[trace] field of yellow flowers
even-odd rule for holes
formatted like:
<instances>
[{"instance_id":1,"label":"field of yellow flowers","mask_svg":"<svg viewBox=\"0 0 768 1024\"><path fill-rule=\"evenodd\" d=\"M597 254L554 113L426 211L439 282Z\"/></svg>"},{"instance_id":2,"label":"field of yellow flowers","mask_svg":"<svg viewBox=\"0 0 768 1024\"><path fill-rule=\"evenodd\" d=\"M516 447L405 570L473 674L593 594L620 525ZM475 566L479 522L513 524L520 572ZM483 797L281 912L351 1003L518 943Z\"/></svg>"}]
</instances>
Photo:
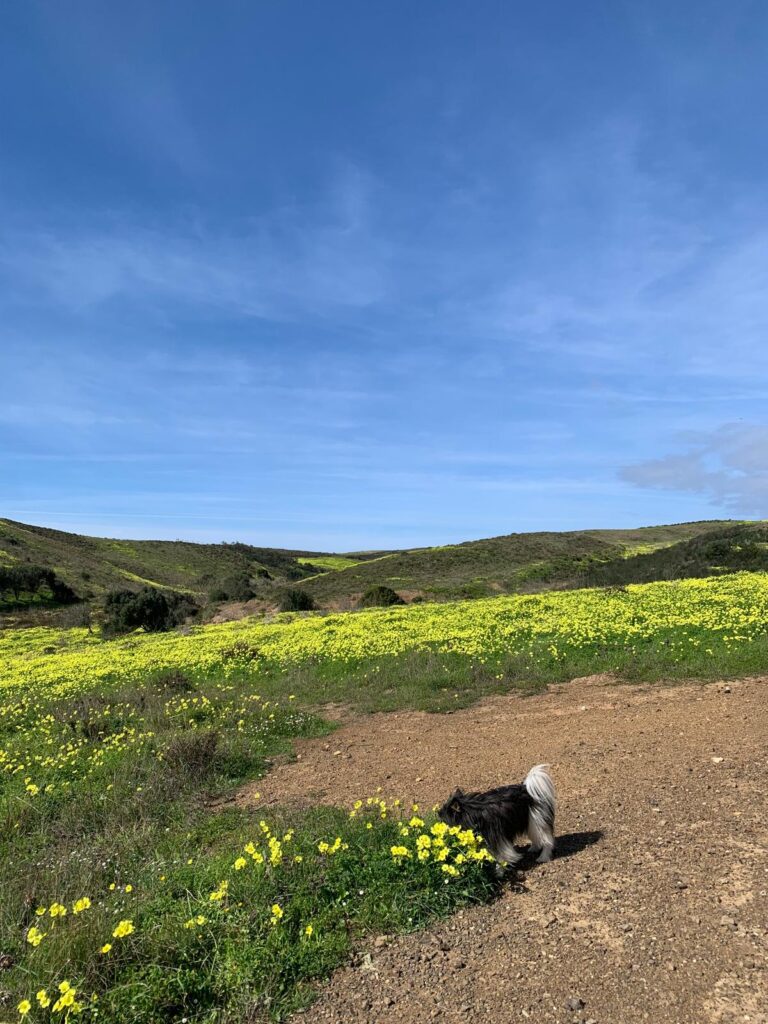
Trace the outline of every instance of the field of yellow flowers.
<instances>
[{"instance_id":1,"label":"field of yellow flowers","mask_svg":"<svg viewBox=\"0 0 768 1024\"><path fill-rule=\"evenodd\" d=\"M765 669L768 577L757 573L599 591L581 591L230 624L108 641L82 630L26 629L0 634L0 1020L195 1021L199 1024L282 1016L309 1001L312 981L329 973L366 932L408 930L469 901L492 898L496 882L483 847L472 833L446 828L430 814L362 795L352 808L305 811L211 810L211 798L264 771L273 755L290 749L294 736L321 734L331 727L309 709L327 700L346 700L364 708L416 706L440 710L489 692L606 670L637 677L726 675Z\"/></svg>"},{"instance_id":2,"label":"field of yellow flowers","mask_svg":"<svg viewBox=\"0 0 768 1024\"><path fill-rule=\"evenodd\" d=\"M694 673L711 658L729 654L744 655L754 643L764 641L768 612L768 575L759 573L743 573L730 576L596 590L558 592L442 604L403 606L362 612L295 618L286 614L269 623L251 620L194 628L187 634L134 635L106 643L84 630L32 629L0 632L0 695L12 704L20 692L27 703L39 695L47 700L119 682L139 684L164 672L179 671L198 679L261 681L278 676L280 693L286 674L307 671L313 678L319 667L332 679L367 664L414 655L458 656L464 664L523 664L527 673L536 675L542 663L548 676L559 664L583 662L587 668L643 671L642 664L661 658L665 673Z\"/></svg>"}]
</instances>

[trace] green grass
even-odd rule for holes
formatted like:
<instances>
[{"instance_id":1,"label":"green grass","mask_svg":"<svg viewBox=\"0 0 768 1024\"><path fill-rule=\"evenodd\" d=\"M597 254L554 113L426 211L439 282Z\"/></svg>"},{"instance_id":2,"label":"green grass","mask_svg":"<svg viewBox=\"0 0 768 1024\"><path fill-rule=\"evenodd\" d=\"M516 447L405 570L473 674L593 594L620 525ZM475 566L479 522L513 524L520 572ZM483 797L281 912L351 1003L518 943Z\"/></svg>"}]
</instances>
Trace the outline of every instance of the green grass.
<instances>
[{"instance_id":1,"label":"green grass","mask_svg":"<svg viewBox=\"0 0 768 1024\"><path fill-rule=\"evenodd\" d=\"M465 864L456 878L443 874L439 863L395 859L390 848L403 842L399 814L375 804L351 818L345 810L219 810L211 803L244 780L260 776L274 756L289 752L294 737L323 734L332 727L284 696L279 704L254 696L252 683L198 682L173 672L142 686L114 683L67 698L24 700L7 704L0 724L0 844L0 949L14 965L0 977L0 996L7 1008L31 1000L30 1022L50 1019L34 1002L40 989L57 999L62 982L74 986L84 1021L145 1024L184 1017L199 1024L280 1019L311 1000L314 983L342 963L365 934L413 930L463 904L492 898L496 884L485 863ZM250 842L265 853L266 864L257 864L245 850ZM275 838L281 856L272 864L266 830ZM130 921L131 934L112 936L120 921ZM38 946L30 945L31 927L44 934ZM340 849L322 854L317 845L324 841ZM90 906L75 915L75 904L86 896ZM57 903L68 909L65 917L50 915ZM34 773L36 792L30 792L27 771Z\"/></svg>"},{"instance_id":2,"label":"green grass","mask_svg":"<svg viewBox=\"0 0 768 1024\"><path fill-rule=\"evenodd\" d=\"M529 696L542 691L547 685L602 672L624 682L646 682L719 679L762 674L768 665L768 635L731 648L723 644L719 633L700 631L697 645L681 644L675 631L657 633L653 639L632 649L624 645L558 649L557 657L552 654L549 642L543 642L524 655L493 656L481 661L471 656L448 652L415 651L345 664L334 662L307 665L263 675L258 685L263 694L273 697L289 689L303 705L321 708L325 704L344 704L362 713L411 709L438 713L470 706L486 696L516 692Z\"/></svg>"},{"instance_id":3,"label":"green grass","mask_svg":"<svg viewBox=\"0 0 768 1024\"><path fill-rule=\"evenodd\" d=\"M342 556L325 555L317 557L301 557L297 558L297 562L302 565L324 569L331 571L337 571L361 564L359 560Z\"/></svg>"}]
</instances>

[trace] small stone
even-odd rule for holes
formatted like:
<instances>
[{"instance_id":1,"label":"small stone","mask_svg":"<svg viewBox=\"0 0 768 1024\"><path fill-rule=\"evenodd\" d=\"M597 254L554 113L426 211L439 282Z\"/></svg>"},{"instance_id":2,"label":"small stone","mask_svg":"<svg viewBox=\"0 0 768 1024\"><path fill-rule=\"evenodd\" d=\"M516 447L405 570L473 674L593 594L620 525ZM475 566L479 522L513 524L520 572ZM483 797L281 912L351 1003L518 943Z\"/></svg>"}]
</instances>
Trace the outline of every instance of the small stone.
<instances>
[{"instance_id":1,"label":"small stone","mask_svg":"<svg viewBox=\"0 0 768 1024\"><path fill-rule=\"evenodd\" d=\"M388 936L384 935L380 935L375 938L374 943L375 948L381 948L387 945L388 941Z\"/></svg>"},{"instance_id":2,"label":"small stone","mask_svg":"<svg viewBox=\"0 0 768 1024\"><path fill-rule=\"evenodd\" d=\"M577 997L572 997L567 1000L565 1005L566 1009L573 1011L577 1011L581 1010L586 1006L585 1002L581 998Z\"/></svg>"},{"instance_id":3,"label":"small stone","mask_svg":"<svg viewBox=\"0 0 768 1024\"><path fill-rule=\"evenodd\" d=\"M720 764L724 761L724 757L712 757L711 759L712 763L716 764Z\"/></svg>"}]
</instances>

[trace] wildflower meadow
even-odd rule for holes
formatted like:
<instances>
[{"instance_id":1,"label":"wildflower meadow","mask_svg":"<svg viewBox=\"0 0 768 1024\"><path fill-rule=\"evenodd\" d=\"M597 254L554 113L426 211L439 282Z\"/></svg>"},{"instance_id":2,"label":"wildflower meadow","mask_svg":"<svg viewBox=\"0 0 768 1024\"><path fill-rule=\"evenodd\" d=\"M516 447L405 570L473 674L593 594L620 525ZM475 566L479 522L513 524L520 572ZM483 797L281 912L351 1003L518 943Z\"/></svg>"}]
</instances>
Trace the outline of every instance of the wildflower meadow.
<instances>
[{"instance_id":1,"label":"wildflower meadow","mask_svg":"<svg viewBox=\"0 0 768 1024\"><path fill-rule=\"evenodd\" d=\"M218 1022L280 1018L311 1001L313 984L342 962L365 934L412 930L467 903L492 899L499 883L478 836L438 823L433 810L403 805L391 794L351 794L348 808L222 808L220 797L267 770L271 757L291 752L293 738L325 734L333 727L322 716L322 703L341 699L361 709L411 707L441 710L517 686L526 692L551 681L603 670L628 678L710 677L756 671L765 664L768 615L768 576L746 573L720 578L328 615L286 616L107 641L84 630L25 629L0 634L0 1021Z\"/></svg>"}]
</instances>

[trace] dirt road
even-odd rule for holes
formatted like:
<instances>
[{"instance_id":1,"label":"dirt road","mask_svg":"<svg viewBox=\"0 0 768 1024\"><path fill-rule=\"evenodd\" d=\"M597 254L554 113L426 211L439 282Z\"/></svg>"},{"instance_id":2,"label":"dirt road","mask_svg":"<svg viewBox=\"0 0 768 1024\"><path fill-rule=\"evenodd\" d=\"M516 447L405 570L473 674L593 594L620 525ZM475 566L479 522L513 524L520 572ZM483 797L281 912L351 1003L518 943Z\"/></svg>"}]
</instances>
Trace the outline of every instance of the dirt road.
<instances>
[{"instance_id":1,"label":"dirt road","mask_svg":"<svg viewBox=\"0 0 768 1024\"><path fill-rule=\"evenodd\" d=\"M524 872L522 892L508 888L495 905L470 909L426 932L372 943L355 964L337 972L302 1019L339 1024L482 1021L486 1024L595 1022L599 1024L767 1024L768 1013L768 678L700 686L628 688L593 678L554 688L539 698L502 697L450 715L406 713L350 718L331 738L300 743L300 760L277 767L258 787L264 802L326 802L346 805L377 790L432 806L455 787L482 788L521 779L533 763L550 762L559 793L559 855L552 863Z\"/></svg>"}]
</instances>

